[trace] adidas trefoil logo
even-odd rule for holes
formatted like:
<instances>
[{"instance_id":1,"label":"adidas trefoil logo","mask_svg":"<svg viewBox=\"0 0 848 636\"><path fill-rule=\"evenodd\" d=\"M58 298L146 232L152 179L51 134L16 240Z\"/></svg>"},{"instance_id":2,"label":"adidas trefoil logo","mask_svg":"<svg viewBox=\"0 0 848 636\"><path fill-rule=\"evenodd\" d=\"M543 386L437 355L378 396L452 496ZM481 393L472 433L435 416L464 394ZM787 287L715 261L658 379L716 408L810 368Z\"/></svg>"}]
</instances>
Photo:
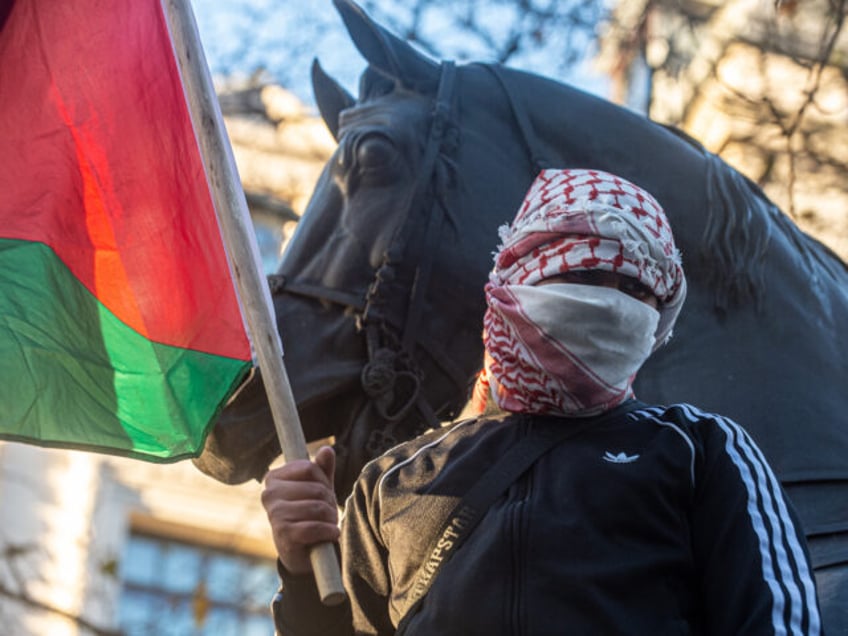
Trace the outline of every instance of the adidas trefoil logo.
<instances>
[{"instance_id":1,"label":"adidas trefoil logo","mask_svg":"<svg viewBox=\"0 0 848 636\"><path fill-rule=\"evenodd\" d=\"M603 457L604 460L611 463L623 464L624 463L631 463L637 460L640 456L639 454L629 455L623 452L619 452L618 454L614 454L609 451L606 451Z\"/></svg>"}]
</instances>

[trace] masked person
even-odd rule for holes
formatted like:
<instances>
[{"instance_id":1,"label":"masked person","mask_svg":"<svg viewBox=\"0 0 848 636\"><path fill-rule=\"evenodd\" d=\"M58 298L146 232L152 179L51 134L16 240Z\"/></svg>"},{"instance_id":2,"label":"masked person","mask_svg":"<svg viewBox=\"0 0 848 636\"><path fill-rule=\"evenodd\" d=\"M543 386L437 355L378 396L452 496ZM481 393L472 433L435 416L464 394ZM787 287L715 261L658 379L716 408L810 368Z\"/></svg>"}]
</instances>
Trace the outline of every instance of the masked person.
<instances>
[{"instance_id":1,"label":"masked person","mask_svg":"<svg viewBox=\"0 0 848 636\"><path fill-rule=\"evenodd\" d=\"M263 498L279 555L282 586L273 606L277 630L286 636L352 634L464 635L657 634L819 634L820 618L805 542L793 511L763 455L743 429L729 419L688 405L650 406L635 399L631 384L640 366L670 335L685 298L686 282L666 216L652 195L624 179L596 170L544 170L532 185L513 223L501 232L502 242L486 289L487 309L484 321L485 367L474 390L473 403L485 415L433 431L393 449L366 465L347 503L339 532L332 486L333 452L325 446L312 462L295 461L268 473ZM320 605L307 554L311 543L339 540L348 602L335 608Z\"/></svg>"}]
</instances>

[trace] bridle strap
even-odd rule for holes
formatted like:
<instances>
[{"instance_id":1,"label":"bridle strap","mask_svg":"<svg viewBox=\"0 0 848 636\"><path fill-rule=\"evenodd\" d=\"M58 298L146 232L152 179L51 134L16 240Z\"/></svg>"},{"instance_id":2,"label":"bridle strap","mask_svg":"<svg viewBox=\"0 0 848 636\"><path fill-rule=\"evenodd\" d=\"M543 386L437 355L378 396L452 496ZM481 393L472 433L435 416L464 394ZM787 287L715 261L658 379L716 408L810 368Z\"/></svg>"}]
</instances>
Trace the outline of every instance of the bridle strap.
<instances>
[{"instance_id":1,"label":"bridle strap","mask_svg":"<svg viewBox=\"0 0 848 636\"><path fill-rule=\"evenodd\" d=\"M321 301L329 301L339 305L360 311L364 310L365 302L361 295L320 285L311 284L289 279L285 274L272 274L267 277L272 296L283 292Z\"/></svg>"},{"instance_id":2,"label":"bridle strap","mask_svg":"<svg viewBox=\"0 0 848 636\"><path fill-rule=\"evenodd\" d=\"M552 163L540 153L541 143L535 132L526 110L517 100L513 92L509 87L501 65L497 64L483 64L482 66L491 72L501 87L506 96L516 123L521 133L522 139L529 158L535 170L534 176L544 169L552 167Z\"/></svg>"},{"instance_id":3,"label":"bridle strap","mask_svg":"<svg viewBox=\"0 0 848 636\"><path fill-rule=\"evenodd\" d=\"M450 358L420 339L419 331L434 260L445 217L445 211L441 200L436 194L436 174L438 157L451 127L456 69L453 61L442 62L438 88L432 109L427 141L414 185L410 190L404 206L404 214L407 221L401 225L386 252L367 294L364 308L358 322L359 327L366 331L369 344L369 366L375 363L372 353L385 349L374 345L374 323L384 323L384 317L380 315L382 300L380 293L381 283L388 273L393 272L396 263L404 259L416 262L410 290L407 298L405 315L396 358L414 365L414 349L417 344L425 348L446 374L461 390L465 390L465 379L454 364L444 364ZM391 413L381 413L386 419L398 420L405 414L408 407L414 404L430 426L439 425L432 407L426 401L417 383L415 393L401 410Z\"/></svg>"},{"instance_id":4,"label":"bridle strap","mask_svg":"<svg viewBox=\"0 0 848 636\"><path fill-rule=\"evenodd\" d=\"M431 206L434 196L433 192L422 205L422 214L426 216L424 239L419 246L421 252L410 293L401 343L403 348L410 351L414 346L423 309L424 300L429 282L437 242L441 232L444 216L441 202ZM456 69L453 61L442 62L442 68L439 85L434 105L428 141L419 177L418 188L421 192L435 181L436 160L450 124Z\"/></svg>"},{"instance_id":5,"label":"bridle strap","mask_svg":"<svg viewBox=\"0 0 848 636\"><path fill-rule=\"evenodd\" d=\"M456 69L453 61L442 62L437 92L433 102L427 139L415 180L400 208L403 221L396 230L364 296L358 294L292 279L280 274L268 276L272 294L285 293L337 304L355 310L357 330L365 337L368 360L361 371L361 384L377 413L387 422L399 422L414 405L428 426L434 427L440 424L434 408L426 400L421 389L421 373L413 355L416 346L422 347L441 370L460 391L466 391L467 377L440 344L419 333L438 243L448 212L445 208L443 193L438 192L438 158L448 138L457 128L452 122ZM388 324L385 308L393 291L399 289L396 280L400 264L415 263L401 326L396 333Z\"/></svg>"}]
</instances>

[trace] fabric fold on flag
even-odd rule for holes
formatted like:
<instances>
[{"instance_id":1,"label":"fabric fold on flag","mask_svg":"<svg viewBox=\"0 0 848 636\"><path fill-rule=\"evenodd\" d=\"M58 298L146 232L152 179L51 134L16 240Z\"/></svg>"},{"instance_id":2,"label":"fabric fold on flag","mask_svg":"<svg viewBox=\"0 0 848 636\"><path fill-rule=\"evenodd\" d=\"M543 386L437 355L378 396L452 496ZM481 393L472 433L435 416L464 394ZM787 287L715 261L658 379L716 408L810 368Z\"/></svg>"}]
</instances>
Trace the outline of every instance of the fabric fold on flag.
<instances>
[{"instance_id":1,"label":"fabric fold on flag","mask_svg":"<svg viewBox=\"0 0 848 636\"><path fill-rule=\"evenodd\" d=\"M160 2L156 0L110 3L93 0L16 0L0 10L0 134L6 151L0 155L0 376L0 438L52 446L80 448L156 461L170 461L198 454L221 407L252 366L251 351Z\"/></svg>"}]
</instances>

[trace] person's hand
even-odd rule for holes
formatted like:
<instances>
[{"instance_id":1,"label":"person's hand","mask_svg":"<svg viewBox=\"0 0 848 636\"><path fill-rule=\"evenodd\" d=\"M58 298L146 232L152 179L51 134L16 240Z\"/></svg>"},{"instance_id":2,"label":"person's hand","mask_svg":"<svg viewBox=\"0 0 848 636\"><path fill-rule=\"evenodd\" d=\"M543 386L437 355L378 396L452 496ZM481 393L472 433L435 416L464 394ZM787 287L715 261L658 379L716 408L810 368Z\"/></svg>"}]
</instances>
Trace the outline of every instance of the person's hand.
<instances>
[{"instance_id":1,"label":"person's hand","mask_svg":"<svg viewBox=\"0 0 848 636\"><path fill-rule=\"evenodd\" d=\"M309 555L309 547L317 543L335 541L339 536L337 504L333 487L333 475L335 467L335 453L328 445L319 449L314 458L314 462L307 460L294 460L266 473L261 499L269 520L277 553L284 567L293 574L304 574L312 571Z\"/></svg>"}]
</instances>

